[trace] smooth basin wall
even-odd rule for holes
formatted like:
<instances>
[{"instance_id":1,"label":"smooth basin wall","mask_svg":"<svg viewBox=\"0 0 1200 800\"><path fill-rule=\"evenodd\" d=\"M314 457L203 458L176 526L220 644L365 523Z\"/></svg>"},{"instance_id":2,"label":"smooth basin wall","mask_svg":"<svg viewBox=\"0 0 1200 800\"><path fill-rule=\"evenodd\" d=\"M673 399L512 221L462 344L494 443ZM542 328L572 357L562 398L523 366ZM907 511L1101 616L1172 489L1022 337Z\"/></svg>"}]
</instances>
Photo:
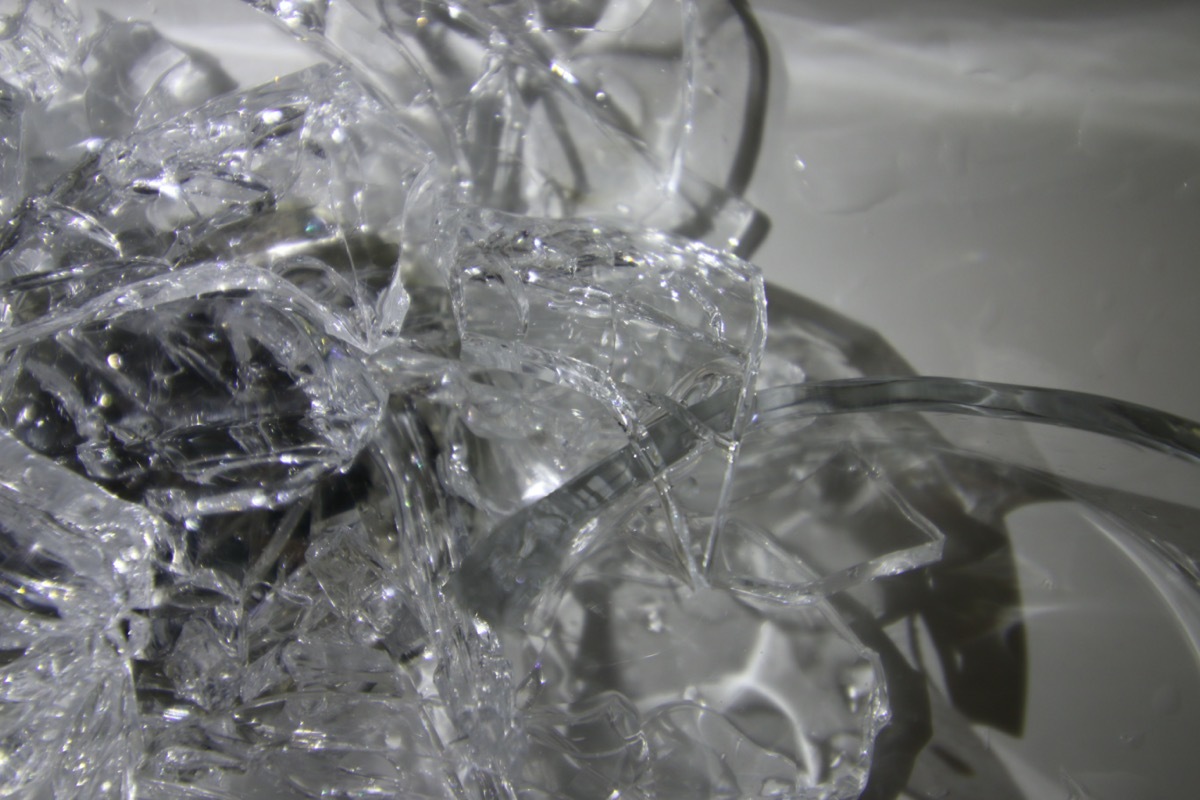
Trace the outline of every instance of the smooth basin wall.
<instances>
[{"instance_id":1,"label":"smooth basin wall","mask_svg":"<svg viewBox=\"0 0 1200 800\"><path fill-rule=\"evenodd\" d=\"M775 225L756 257L769 278L878 330L919 372L1058 387L1107 394L1200 419L1200 17L1200 5L1184 2L852 2L837 0L763 0L754 4L772 48L771 94L764 146L749 198L769 213Z\"/></svg>"}]
</instances>

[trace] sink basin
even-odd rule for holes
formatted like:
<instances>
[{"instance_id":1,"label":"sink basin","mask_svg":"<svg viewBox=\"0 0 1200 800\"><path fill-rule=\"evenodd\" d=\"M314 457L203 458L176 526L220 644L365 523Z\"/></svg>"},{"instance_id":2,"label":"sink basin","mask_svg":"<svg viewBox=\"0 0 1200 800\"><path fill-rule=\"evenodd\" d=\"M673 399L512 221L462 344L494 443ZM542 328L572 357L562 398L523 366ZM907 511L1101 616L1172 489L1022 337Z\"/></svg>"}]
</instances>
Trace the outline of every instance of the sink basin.
<instances>
[{"instance_id":1,"label":"sink basin","mask_svg":"<svg viewBox=\"0 0 1200 800\"><path fill-rule=\"evenodd\" d=\"M1125 399L1195 418L1200 417L1200 355L1196 350L1200 319L1193 311L1200 285L1194 259L1200 250L1200 73L1200 10L1188 2L985 2L966 5L937 0L903 3L764 0L753 4L771 51L769 102L760 160L747 194L775 223L755 257L769 279L877 329L919 372L1081 390Z\"/></svg>"}]
</instances>

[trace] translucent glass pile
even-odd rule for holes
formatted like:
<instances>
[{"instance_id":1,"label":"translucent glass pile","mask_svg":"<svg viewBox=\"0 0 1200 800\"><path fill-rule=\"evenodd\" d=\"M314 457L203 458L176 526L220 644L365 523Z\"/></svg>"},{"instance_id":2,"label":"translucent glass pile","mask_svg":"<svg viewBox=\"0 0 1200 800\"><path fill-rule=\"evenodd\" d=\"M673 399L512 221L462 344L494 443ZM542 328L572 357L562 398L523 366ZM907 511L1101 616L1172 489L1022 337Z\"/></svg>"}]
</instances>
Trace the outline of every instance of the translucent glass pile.
<instances>
[{"instance_id":1,"label":"translucent glass pile","mask_svg":"<svg viewBox=\"0 0 1200 800\"><path fill-rule=\"evenodd\" d=\"M765 291L760 273L735 254L755 226L755 213L738 199L737 142L753 92L753 57L740 7L712 0L446 2L356 0L253 2L315 52L317 66L255 86L238 86L214 57L165 39L153 26L47 0L6 3L0 26L0 710L0 795L31 798L464 797L857 797L889 708L880 662L823 599L826 591L936 557L940 535L891 492L889 466L866 464L831 440L781 449L805 423L782 412L750 424L765 335ZM881 544L870 537L883 520L910 532ZM830 502L823 481L836 483L847 505Z\"/></svg>"}]
</instances>

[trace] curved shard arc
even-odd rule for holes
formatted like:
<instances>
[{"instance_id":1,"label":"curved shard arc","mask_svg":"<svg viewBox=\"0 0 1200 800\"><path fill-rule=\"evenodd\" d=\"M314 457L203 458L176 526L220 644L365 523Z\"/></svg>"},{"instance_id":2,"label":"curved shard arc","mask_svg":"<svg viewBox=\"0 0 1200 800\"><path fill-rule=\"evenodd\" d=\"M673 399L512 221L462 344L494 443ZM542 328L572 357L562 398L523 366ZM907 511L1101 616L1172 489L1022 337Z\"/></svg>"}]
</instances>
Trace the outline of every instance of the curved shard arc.
<instances>
[{"instance_id":1,"label":"curved shard arc","mask_svg":"<svg viewBox=\"0 0 1200 800\"><path fill-rule=\"evenodd\" d=\"M848 454L842 443L853 442L854 427L806 431L816 456L804 454L805 426L814 420L872 412L951 411L1066 426L1122 438L1190 460L1200 455L1200 439L1192 423L1130 404L1084 394L937 378L832 381L766 389L755 397L755 415L740 457L749 474L735 491L725 530L738 544L722 541L712 579L740 593L784 603L805 602L883 574L893 574L937 561L943 536L936 522L914 506L891 486L907 473L937 467L930 462L861 464L861 458L886 458L886 454L868 451ZM494 619L520 617L535 603L537 593L562 568L557 555L599 519L628 512L646 490L649 472L631 444L500 524L468 554L458 580L466 597L479 612ZM860 531L862 550L842 550L842 538L855 527L835 527L825 544L804 543L813 533L811 516L805 525L790 524L799 550L780 544L781 533L747 522L763 502L762 482L788 468L788 464L757 460L756 452L778 448L778 436L784 431L797 442L784 460L808 459L811 470L779 485L799 513L823 503L820 491L863 491L888 514L873 521L888 524L877 542L870 525ZM698 402L685 415L673 414L648 425L647 436L660 455L670 482L705 471L705 457L714 450L714 439L696 435L696 430L724 425L734 400L729 393ZM692 489L683 496L684 513L707 519L712 512L711 494ZM871 473L883 465L883 481ZM810 489L818 494L798 501Z\"/></svg>"},{"instance_id":2,"label":"curved shard arc","mask_svg":"<svg viewBox=\"0 0 1200 800\"><path fill-rule=\"evenodd\" d=\"M763 418L796 413L811 415L870 412L945 411L1067 427L1126 440L1186 460L1200 460L1200 429L1190 420L1132 403L1091 394L1034 387L926 376L907 378L860 378L800 385L760 394L756 413Z\"/></svg>"},{"instance_id":3,"label":"curved shard arc","mask_svg":"<svg viewBox=\"0 0 1200 800\"><path fill-rule=\"evenodd\" d=\"M742 440L739 464L723 520L719 518L718 498L725 475L722 450L716 438L702 433L727 425L736 406L731 392L718 394L649 425L646 436L662 460L658 473L650 472L631 444L541 500L502 522L468 554L457 580L469 603L490 619L521 619L538 601L538 593L558 578L563 553L580 546L575 540L603 523L608 532L639 527L652 476L667 481L693 530L720 524L708 579L748 596L788 603L809 601L881 574L904 571L939 558L941 534L929 521L911 523L915 513L896 493L869 477L869 473L839 458L842 448L814 438L810 454L805 452L804 430L796 431L793 424L818 415L792 404L805 385L765 390L755 400L758 415ZM785 522L785 530L766 530L750 520L767 507L767 516L783 520L805 511L806 501L797 499L810 480L816 494L806 504L824 505L822 475L827 479L855 475L855 491L866 492L893 521L879 543L864 530L862 546L844 548L838 538L845 532L831 520L831 538L816 551L791 551L779 541L792 536L804 540L804 528ZM787 476L808 458L808 471L792 482ZM895 522L911 522L906 536L897 536ZM782 494L767 503L765 485ZM776 508L780 502L794 506L794 512Z\"/></svg>"}]
</instances>

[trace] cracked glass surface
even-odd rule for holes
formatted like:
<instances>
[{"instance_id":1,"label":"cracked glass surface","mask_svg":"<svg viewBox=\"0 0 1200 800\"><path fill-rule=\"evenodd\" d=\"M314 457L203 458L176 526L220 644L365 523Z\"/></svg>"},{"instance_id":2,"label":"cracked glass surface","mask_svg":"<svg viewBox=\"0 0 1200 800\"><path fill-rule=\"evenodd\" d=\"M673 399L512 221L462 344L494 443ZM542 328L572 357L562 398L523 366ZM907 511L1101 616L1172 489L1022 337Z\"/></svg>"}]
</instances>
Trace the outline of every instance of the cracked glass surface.
<instances>
[{"instance_id":1,"label":"cracked glass surface","mask_svg":"<svg viewBox=\"0 0 1200 800\"><path fill-rule=\"evenodd\" d=\"M913 672L880 629L912 611L887 606L899 578L948 554L947 530L1000 525L998 510L1042 495L1020 483L991 494L924 423L882 413L903 404L1032 418L1046 399L977 386L842 382L875 370L860 365L861 335L805 308L767 337L767 286L745 256L760 233L760 215L742 199L765 58L744 5L717 1L255 2L230 6L269 21L317 63L258 85L241 85L221 60L138 19L41 0L0 5L0 795L28 797L421 797L854 798L908 773L897 731L927 732L930 709L900 690ZM1089 428L1153 446L1170 438L1140 417L1074 401ZM973 669L980 652L939 638L944 664Z\"/></svg>"},{"instance_id":2,"label":"cracked glass surface","mask_svg":"<svg viewBox=\"0 0 1200 800\"><path fill-rule=\"evenodd\" d=\"M721 74L699 54L708 35L737 44L737 14L720 5L260 3L318 56L316 65L258 86L239 86L215 57L162 35L152 23L32 0L5 10L1 168L7 217L0 246L0 415L5 423L4 566L7 627L4 730L6 791L45 796L462 796L591 791L559 784L564 763L547 748L576 700L532 698L519 617L476 608L483 586L499 610L561 598L564 620L577 614L560 588L596 546L571 548L572 527L514 540L503 523L546 500L593 465L631 449L639 478L668 510L675 506L667 470L708 446L729 473L746 421L765 330L763 279L734 253L754 216L729 184L730 163L705 156L690 132L718 82L750 81L749 68ZM644 746L628 776L603 770L608 787L668 796L698 781L719 791L724 750L753 747L734 772L767 769L778 789L824 779L795 734L783 751L746 739L735 716L677 688L678 696L625 719ZM628 566L662 573L665 612L705 584L681 514L659 545L675 561ZM507 552L525 587L494 571L466 590L482 552ZM646 693L612 685L602 706L635 709ZM630 58L657 65L655 81L635 88ZM869 658L862 646L835 635L844 651L830 664ZM686 425L682 441L649 432L665 419ZM756 620L754 611L711 594L722 613ZM697 417L690 409L708 400L720 413Z\"/></svg>"}]
</instances>

